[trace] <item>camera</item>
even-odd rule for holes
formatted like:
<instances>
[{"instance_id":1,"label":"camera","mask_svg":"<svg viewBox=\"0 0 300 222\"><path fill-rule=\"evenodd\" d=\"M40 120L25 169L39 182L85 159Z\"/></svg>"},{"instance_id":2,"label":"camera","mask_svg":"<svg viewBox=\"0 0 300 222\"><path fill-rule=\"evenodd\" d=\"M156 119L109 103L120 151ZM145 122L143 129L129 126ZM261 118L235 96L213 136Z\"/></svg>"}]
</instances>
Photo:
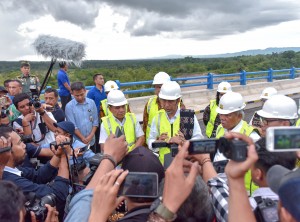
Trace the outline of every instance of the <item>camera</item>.
<instances>
[{"instance_id":1,"label":"camera","mask_svg":"<svg viewBox=\"0 0 300 222\"><path fill-rule=\"evenodd\" d=\"M22 142L26 144L27 143L35 142L34 141L34 139L32 134L28 135L20 135L21 139Z\"/></svg>"},{"instance_id":2,"label":"camera","mask_svg":"<svg viewBox=\"0 0 300 222\"><path fill-rule=\"evenodd\" d=\"M43 221L46 219L48 211L47 206L46 208L45 204L48 204L53 207L56 206L56 197L54 194L50 194L45 196L40 199L36 198L35 195L27 201L25 203L26 217L25 221L31 221L30 217L30 211L34 212L34 213L36 217L37 221Z\"/></svg>"},{"instance_id":3,"label":"camera","mask_svg":"<svg viewBox=\"0 0 300 222\"><path fill-rule=\"evenodd\" d=\"M257 203L257 207L254 211L255 216L257 220L257 221L266 222L275 222L279 221L278 214L278 209L277 211L278 205L278 201L273 200L269 198L262 198L259 196L257 197L255 197L255 199Z\"/></svg>"},{"instance_id":4,"label":"camera","mask_svg":"<svg viewBox=\"0 0 300 222\"><path fill-rule=\"evenodd\" d=\"M83 179L83 184L86 185L89 183L97 169L101 161L103 155L100 153L95 154L93 157L92 157L89 159L88 160L90 167L90 171Z\"/></svg>"},{"instance_id":5,"label":"camera","mask_svg":"<svg viewBox=\"0 0 300 222\"><path fill-rule=\"evenodd\" d=\"M9 114L9 110L6 109L2 107L1 112L0 116L1 114L1 118L4 118L8 116Z\"/></svg>"},{"instance_id":6,"label":"camera","mask_svg":"<svg viewBox=\"0 0 300 222\"><path fill-rule=\"evenodd\" d=\"M3 97L0 97L0 105L1 107L5 107L6 106L7 98L5 96L1 96Z\"/></svg>"},{"instance_id":7,"label":"camera","mask_svg":"<svg viewBox=\"0 0 300 222\"><path fill-rule=\"evenodd\" d=\"M221 139L206 139L194 140L190 140L190 145L188 149L189 154L215 153L218 149L226 158L239 162L246 160L247 156L247 148L248 144L245 142L241 140L228 140L224 137L219 138ZM174 143L168 144L170 143L162 142L153 142L152 144L152 148L157 148L166 147L170 148L172 156L173 158L178 152L178 145Z\"/></svg>"},{"instance_id":8,"label":"camera","mask_svg":"<svg viewBox=\"0 0 300 222\"><path fill-rule=\"evenodd\" d=\"M31 101L30 101L32 105L33 105L35 109L39 109L41 106L40 100L38 96L37 95L33 95Z\"/></svg>"},{"instance_id":9,"label":"camera","mask_svg":"<svg viewBox=\"0 0 300 222\"><path fill-rule=\"evenodd\" d=\"M55 148L53 149L57 150L59 146L63 146L62 147L66 145L71 145L71 142L69 141L64 142L60 144L57 144L56 141L54 141L50 143L50 148Z\"/></svg>"}]
</instances>

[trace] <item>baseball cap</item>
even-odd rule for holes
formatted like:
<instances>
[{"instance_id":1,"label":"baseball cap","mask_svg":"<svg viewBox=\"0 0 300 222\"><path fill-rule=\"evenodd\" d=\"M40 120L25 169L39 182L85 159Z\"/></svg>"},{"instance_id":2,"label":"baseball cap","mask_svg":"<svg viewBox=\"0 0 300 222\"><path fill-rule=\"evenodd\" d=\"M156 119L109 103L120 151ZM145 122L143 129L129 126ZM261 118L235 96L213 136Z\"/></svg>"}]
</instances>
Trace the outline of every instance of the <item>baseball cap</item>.
<instances>
[{"instance_id":1,"label":"baseball cap","mask_svg":"<svg viewBox=\"0 0 300 222\"><path fill-rule=\"evenodd\" d=\"M277 193L281 202L283 207L298 221L300 221L300 206L299 202L300 196L300 167L295 170L289 170L283 166L277 165L272 166L267 173L267 181L270 188L276 193Z\"/></svg>"},{"instance_id":2,"label":"baseball cap","mask_svg":"<svg viewBox=\"0 0 300 222\"><path fill-rule=\"evenodd\" d=\"M8 92L5 87L1 86L0 87L0 92L4 92L7 93Z\"/></svg>"},{"instance_id":3,"label":"baseball cap","mask_svg":"<svg viewBox=\"0 0 300 222\"><path fill-rule=\"evenodd\" d=\"M157 173L159 182L164 178L164 169L161 163L158 158L153 152L146 148L142 146L140 146L131 151L130 153L126 155L124 159L122 164L122 168L125 170L129 170L129 172L150 172Z\"/></svg>"},{"instance_id":4,"label":"baseball cap","mask_svg":"<svg viewBox=\"0 0 300 222\"><path fill-rule=\"evenodd\" d=\"M68 121L61 121L63 122L54 123L52 124L56 127L58 127L62 129L66 132L72 135L74 135L75 130L75 126L72 122Z\"/></svg>"}]
</instances>

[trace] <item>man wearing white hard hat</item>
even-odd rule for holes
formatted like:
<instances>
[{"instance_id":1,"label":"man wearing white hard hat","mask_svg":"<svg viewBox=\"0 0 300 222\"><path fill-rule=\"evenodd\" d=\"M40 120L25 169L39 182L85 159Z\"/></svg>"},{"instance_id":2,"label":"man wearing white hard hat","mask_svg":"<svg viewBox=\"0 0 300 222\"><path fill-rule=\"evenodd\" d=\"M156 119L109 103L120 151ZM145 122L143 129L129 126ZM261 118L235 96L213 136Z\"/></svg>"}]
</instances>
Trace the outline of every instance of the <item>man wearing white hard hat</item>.
<instances>
[{"instance_id":1,"label":"man wearing white hard hat","mask_svg":"<svg viewBox=\"0 0 300 222\"><path fill-rule=\"evenodd\" d=\"M221 98L225 93L233 91L231 86L230 83L226 82L221 82L218 86L217 90L216 99L211 100L209 105L205 108L203 115L203 121L206 127L206 136L209 138L215 138L216 136L216 130L217 128L220 124L221 123L219 115L216 110L219 104L219 102Z\"/></svg>"},{"instance_id":2,"label":"man wearing white hard hat","mask_svg":"<svg viewBox=\"0 0 300 222\"><path fill-rule=\"evenodd\" d=\"M199 139L203 138L199 124L193 110L181 110L178 106L181 99L181 91L180 87L178 83L174 81L170 81L163 84L160 91L159 96L161 104L163 109L159 110L155 117L153 119L151 125L150 132L148 140L148 145L151 150L152 148L152 142L165 142L181 144L184 140L191 139ZM164 163L165 159L165 155L170 155L170 149L166 147L159 149L159 157L161 162Z\"/></svg>"},{"instance_id":3,"label":"man wearing white hard hat","mask_svg":"<svg viewBox=\"0 0 300 222\"><path fill-rule=\"evenodd\" d=\"M108 108L107 99L105 99L101 101L100 108L100 118L107 116L111 114L110 110ZM115 81L110 80L105 83L104 88L106 94L108 97L109 92L113 90L118 90L119 88L119 87ZM128 104L126 106L126 112L130 112L130 108Z\"/></svg>"},{"instance_id":4,"label":"man wearing white hard hat","mask_svg":"<svg viewBox=\"0 0 300 222\"><path fill-rule=\"evenodd\" d=\"M108 93L107 100L108 108L111 113L112 114L102 118L102 122L100 132L100 137L99 142L102 149L106 140L110 134L115 134L118 127L122 132L125 136L129 151L131 151L135 148L143 145L145 140L144 133L139 123L136 118L136 116L132 113L126 112L126 106L128 103L122 91L118 90L113 90Z\"/></svg>"},{"instance_id":5,"label":"man wearing white hard hat","mask_svg":"<svg viewBox=\"0 0 300 222\"><path fill-rule=\"evenodd\" d=\"M272 97L272 96L277 95L277 90L273 87L266 87L262 92L260 96L260 99L262 103L262 107L266 101ZM260 116L255 112L252 117L249 123L251 125L255 127L261 132Z\"/></svg>"},{"instance_id":6,"label":"man wearing white hard hat","mask_svg":"<svg viewBox=\"0 0 300 222\"><path fill-rule=\"evenodd\" d=\"M155 94L154 96L149 99L144 108L143 117L143 130L145 133L146 137L146 141L148 140L152 121L153 118L162 107L158 96L160 92L162 85L167 82L171 81L171 79L169 75L165 72L158 72L154 77L152 85L154 86ZM182 109L185 108L183 103L181 101L180 105Z\"/></svg>"},{"instance_id":7,"label":"man wearing white hard hat","mask_svg":"<svg viewBox=\"0 0 300 222\"><path fill-rule=\"evenodd\" d=\"M274 95L269 99L265 102L261 110L257 111L257 113L260 117L262 129L262 136L265 136L265 133L268 127L281 126L291 126L295 125L296 119L298 118L296 102L292 99L291 98L284 95Z\"/></svg>"},{"instance_id":8,"label":"man wearing white hard hat","mask_svg":"<svg viewBox=\"0 0 300 222\"><path fill-rule=\"evenodd\" d=\"M255 128L251 126L245 121L243 120L244 114L243 108L244 109L246 105L243 101L243 98L241 94L236 92L227 92L220 100L219 107L218 105L217 111L220 116L221 123L218 127L216 133L216 138L223 137L226 132L237 132L245 135L250 137L256 142L260 137ZM220 167L220 169L224 169L227 163L227 158L218 150L215 155L213 159L216 165ZM246 189L251 193L258 188L254 183L252 183L251 177L251 173L252 172L248 171L245 178Z\"/></svg>"},{"instance_id":9,"label":"man wearing white hard hat","mask_svg":"<svg viewBox=\"0 0 300 222\"><path fill-rule=\"evenodd\" d=\"M216 138L220 138L220 137L224 136L225 132L231 131L234 132L238 132L242 134L246 135L250 137L255 141L259 139L260 137L252 126L249 126L247 122L243 120L244 114L244 109L246 105L243 101L243 98L240 93L234 92L227 92L220 100L219 107L218 105L217 112L219 113L221 122L216 131ZM226 160L226 157L218 151L214 157L214 161Z\"/></svg>"}]
</instances>

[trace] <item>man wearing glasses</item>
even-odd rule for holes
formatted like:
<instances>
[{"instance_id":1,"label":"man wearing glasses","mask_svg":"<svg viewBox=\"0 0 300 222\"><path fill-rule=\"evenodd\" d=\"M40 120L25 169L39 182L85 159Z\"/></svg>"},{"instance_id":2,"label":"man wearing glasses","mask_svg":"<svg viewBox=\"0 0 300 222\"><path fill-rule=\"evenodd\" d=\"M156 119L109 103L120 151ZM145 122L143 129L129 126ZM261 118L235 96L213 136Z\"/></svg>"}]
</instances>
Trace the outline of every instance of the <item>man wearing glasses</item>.
<instances>
[{"instance_id":1,"label":"man wearing glasses","mask_svg":"<svg viewBox=\"0 0 300 222\"><path fill-rule=\"evenodd\" d=\"M262 109L256 113L260 116L262 129L262 136L265 136L267 128L269 127L282 126L291 126L295 125L296 119L298 118L297 111L297 107L296 102L292 99L286 96L282 95L275 95L268 99L264 104Z\"/></svg>"}]
</instances>

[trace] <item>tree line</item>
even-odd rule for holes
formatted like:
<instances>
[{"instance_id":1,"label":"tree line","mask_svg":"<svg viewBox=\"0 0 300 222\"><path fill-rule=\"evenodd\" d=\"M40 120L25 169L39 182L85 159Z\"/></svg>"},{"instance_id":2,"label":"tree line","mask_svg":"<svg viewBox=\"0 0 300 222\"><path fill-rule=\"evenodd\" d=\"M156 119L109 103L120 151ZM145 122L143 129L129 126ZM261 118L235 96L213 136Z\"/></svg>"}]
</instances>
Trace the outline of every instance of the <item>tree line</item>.
<instances>
[{"instance_id":1,"label":"tree line","mask_svg":"<svg viewBox=\"0 0 300 222\"><path fill-rule=\"evenodd\" d=\"M160 71L165 71L173 77L180 77L198 74L201 75L207 75L207 73L223 74L230 73L236 73L242 70L251 71L257 71L266 70L269 68L278 69L282 69L294 67L300 67L300 52L288 51L280 53L274 53L267 55L241 56L226 58L196 58L189 56L182 59L166 59L144 60L84 60L80 68L70 65L68 72L71 82L78 81L83 81L86 86L94 84L92 78L95 73L102 73L106 80L120 80L121 82L125 82L151 80L156 73ZM20 61L0 61L0 80L2 84L4 80L14 78L20 74ZM31 66L31 74L39 77L42 82L48 69L50 62L42 62L30 62ZM57 63L54 67L52 74L47 85L57 89L56 74L59 68ZM134 90L136 87L132 87Z\"/></svg>"}]
</instances>

